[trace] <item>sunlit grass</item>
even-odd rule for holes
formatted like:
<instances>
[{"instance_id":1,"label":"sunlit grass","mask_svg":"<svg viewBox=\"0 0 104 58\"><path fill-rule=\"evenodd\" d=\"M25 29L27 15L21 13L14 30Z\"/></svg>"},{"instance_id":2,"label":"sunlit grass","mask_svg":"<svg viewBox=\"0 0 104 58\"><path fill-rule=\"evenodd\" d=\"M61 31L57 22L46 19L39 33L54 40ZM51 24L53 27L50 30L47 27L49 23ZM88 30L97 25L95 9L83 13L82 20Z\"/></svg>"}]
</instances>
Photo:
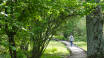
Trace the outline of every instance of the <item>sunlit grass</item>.
<instances>
[{"instance_id":1,"label":"sunlit grass","mask_svg":"<svg viewBox=\"0 0 104 58\"><path fill-rule=\"evenodd\" d=\"M43 54L41 58L61 58L61 57L57 55L53 55Z\"/></svg>"},{"instance_id":2,"label":"sunlit grass","mask_svg":"<svg viewBox=\"0 0 104 58\"><path fill-rule=\"evenodd\" d=\"M74 42L74 44L75 44L79 47L85 50L86 52L87 50L87 43L83 41L78 41L80 42Z\"/></svg>"},{"instance_id":3,"label":"sunlit grass","mask_svg":"<svg viewBox=\"0 0 104 58\"><path fill-rule=\"evenodd\" d=\"M60 42L54 41L50 41L50 42L43 55L42 58L62 58L63 57L64 58L67 54L68 56L69 52L65 46L63 46L65 45Z\"/></svg>"}]
</instances>

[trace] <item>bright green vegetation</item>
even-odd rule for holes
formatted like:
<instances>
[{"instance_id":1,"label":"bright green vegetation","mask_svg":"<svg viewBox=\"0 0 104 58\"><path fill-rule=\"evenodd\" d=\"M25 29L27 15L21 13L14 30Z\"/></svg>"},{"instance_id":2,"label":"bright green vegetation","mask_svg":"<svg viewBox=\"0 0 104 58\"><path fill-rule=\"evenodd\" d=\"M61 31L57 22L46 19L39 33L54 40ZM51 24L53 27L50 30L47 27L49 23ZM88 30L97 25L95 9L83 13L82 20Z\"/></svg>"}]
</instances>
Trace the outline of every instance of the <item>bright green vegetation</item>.
<instances>
[{"instance_id":1,"label":"bright green vegetation","mask_svg":"<svg viewBox=\"0 0 104 58\"><path fill-rule=\"evenodd\" d=\"M48 39L52 39L52 36L54 36L58 30L58 28L65 24L68 21L73 22L75 21L70 20L74 15L74 17L79 15L84 16L88 10L86 12L86 9L84 7L88 5L83 6L79 4L82 2L82 3L85 1L73 0L0 0L0 45L1 45L6 48L6 52L4 53L10 53L8 54L12 57L10 58L18 58L22 57L23 58L23 54L24 55L28 58L40 58L40 57L47 46L49 41L51 41ZM29 51L29 47L30 45L31 49ZM0 53L2 53L3 48ZM20 54L19 56L17 55ZM70 24L69 26L71 26ZM29 52L31 53L28 53Z\"/></svg>"},{"instance_id":2,"label":"bright green vegetation","mask_svg":"<svg viewBox=\"0 0 104 58\"><path fill-rule=\"evenodd\" d=\"M78 16L75 18L70 19L72 20L67 21L67 23L66 24L62 24L64 25L60 27L62 28L58 29L61 31L58 31L56 35L54 37L58 39L65 40L69 40L68 36L69 38L70 34L70 32L71 34L72 32L75 39L75 41L86 41L86 19L87 18ZM79 19L79 20L78 21L78 19Z\"/></svg>"},{"instance_id":3,"label":"bright green vegetation","mask_svg":"<svg viewBox=\"0 0 104 58\"><path fill-rule=\"evenodd\" d=\"M45 51L43 56L41 57L44 58L56 58L67 57L65 56L69 55L69 50L68 52L67 48L64 46L65 45L60 42L54 41L50 41L50 42Z\"/></svg>"},{"instance_id":4,"label":"bright green vegetation","mask_svg":"<svg viewBox=\"0 0 104 58\"><path fill-rule=\"evenodd\" d=\"M75 44L79 47L85 50L86 52L87 50L87 43L83 41L78 41L80 42L74 42L74 44Z\"/></svg>"},{"instance_id":5,"label":"bright green vegetation","mask_svg":"<svg viewBox=\"0 0 104 58\"><path fill-rule=\"evenodd\" d=\"M61 39L61 40L68 40L69 41L69 38L68 37L70 36L70 33L73 33L73 36L74 36L75 40L74 42L78 47L82 48L87 51L87 42L86 41L87 39L86 39L86 18L85 17L79 17L78 15L77 19L76 18L72 18L71 20L67 22L65 25L62 26L61 28L63 29L60 29L61 30L60 32L57 32L57 35L53 37L57 38L57 39ZM80 19L78 20L78 19ZM62 28L63 27L63 28Z\"/></svg>"},{"instance_id":6,"label":"bright green vegetation","mask_svg":"<svg viewBox=\"0 0 104 58\"><path fill-rule=\"evenodd\" d=\"M47 55L49 54L45 55L45 54L40 58L60 58L60 56L52 55Z\"/></svg>"},{"instance_id":7,"label":"bright green vegetation","mask_svg":"<svg viewBox=\"0 0 104 58\"><path fill-rule=\"evenodd\" d=\"M68 40L68 38L67 37L71 34L69 33L73 33L74 38L75 36L75 41L87 41L85 40L86 36L86 32L85 24L89 24L90 23L85 23L87 22L83 19L85 19L84 15L85 16L91 13L95 9L97 4L96 2L92 3L93 1L94 0L86 2L85 1L85 0L81 1L83 0L0 0L0 55L2 55L9 56L4 58L40 58L42 55L43 51L45 55L49 54L47 55L49 56L43 58L51 58L51 57L47 57L54 54L55 56L52 57L61 57L60 55L64 55L69 54L63 50L68 50L63 48L65 48L63 44L62 46L60 42L56 43L53 41L51 41L48 47L47 47L47 46L49 42L52 38L52 36L57 36L55 37L64 40ZM77 45L82 47L85 46L83 42L82 44L81 42ZM102 4L104 1L102 0L101 0ZM101 11L99 11L95 13L99 13ZM98 29L92 28L93 31L93 29L97 30ZM46 46L47 48L46 50L45 51L45 48ZM52 44L55 44L55 47L53 47L54 45ZM104 10L104 7L101 9ZM89 26L88 30L89 28L90 30L90 25ZM2 56L0 58L2 58L4 57ZM98 26L100 25L95 25ZM90 37L93 38L95 37ZM90 22L90 20L88 21ZM101 23L100 21L99 23ZM100 58L102 58L101 56Z\"/></svg>"}]
</instances>

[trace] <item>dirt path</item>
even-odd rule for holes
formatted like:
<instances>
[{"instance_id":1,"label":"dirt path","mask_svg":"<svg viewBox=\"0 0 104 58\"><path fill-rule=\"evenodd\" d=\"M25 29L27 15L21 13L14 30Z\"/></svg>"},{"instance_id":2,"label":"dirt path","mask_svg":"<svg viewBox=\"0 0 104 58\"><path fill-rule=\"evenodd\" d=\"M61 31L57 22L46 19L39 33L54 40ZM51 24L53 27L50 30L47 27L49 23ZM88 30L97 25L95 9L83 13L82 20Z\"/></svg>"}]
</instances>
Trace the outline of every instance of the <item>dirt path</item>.
<instances>
[{"instance_id":1,"label":"dirt path","mask_svg":"<svg viewBox=\"0 0 104 58\"><path fill-rule=\"evenodd\" d=\"M71 51L71 53L68 58L88 58L85 56L87 56L85 51L82 49L74 45L71 47L69 42L65 41L60 41L65 44L67 48Z\"/></svg>"}]
</instances>

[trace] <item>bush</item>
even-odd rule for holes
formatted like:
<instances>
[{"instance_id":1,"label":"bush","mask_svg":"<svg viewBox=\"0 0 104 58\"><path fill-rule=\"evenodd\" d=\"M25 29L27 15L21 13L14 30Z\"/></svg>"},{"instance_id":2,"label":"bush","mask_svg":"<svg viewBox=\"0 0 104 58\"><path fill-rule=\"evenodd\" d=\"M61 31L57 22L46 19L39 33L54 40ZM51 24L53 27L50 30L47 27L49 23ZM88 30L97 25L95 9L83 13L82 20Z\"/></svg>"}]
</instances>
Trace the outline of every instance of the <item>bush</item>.
<instances>
[{"instance_id":1,"label":"bush","mask_svg":"<svg viewBox=\"0 0 104 58\"><path fill-rule=\"evenodd\" d=\"M23 51L22 52L21 50L17 52L17 58L27 58Z\"/></svg>"}]
</instances>

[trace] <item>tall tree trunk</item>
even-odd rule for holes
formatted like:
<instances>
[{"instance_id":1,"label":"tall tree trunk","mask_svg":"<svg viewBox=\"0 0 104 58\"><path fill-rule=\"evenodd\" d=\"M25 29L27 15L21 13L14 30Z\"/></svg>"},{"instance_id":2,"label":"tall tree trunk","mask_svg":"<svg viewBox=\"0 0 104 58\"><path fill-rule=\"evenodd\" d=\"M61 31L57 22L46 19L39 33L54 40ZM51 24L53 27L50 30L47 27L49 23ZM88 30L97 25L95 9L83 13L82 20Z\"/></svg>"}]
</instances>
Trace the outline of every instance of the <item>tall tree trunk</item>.
<instances>
[{"instance_id":1,"label":"tall tree trunk","mask_svg":"<svg viewBox=\"0 0 104 58\"><path fill-rule=\"evenodd\" d=\"M35 41L33 45L35 46L33 46L32 57L30 58L40 58L41 57L40 46L38 42L36 45Z\"/></svg>"},{"instance_id":2,"label":"tall tree trunk","mask_svg":"<svg viewBox=\"0 0 104 58\"><path fill-rule=\"evenodd\" d=\"M16 32L11 32L13 31L8 30L8 26L9 25L5 24L5 33L7 34L9 42L9 50L11 57L12 58L17 58L16 53L16 49L13 50L12 47L16 47L14 37L15 34L16 36ZM13 27L11 28L15 30Z\"/></svg>"},{"instance_id":3,"label":"tall tree trunk","mask_svg":"<svg viewBox=\"0 0 104 58\"><path fill-rule=\"evenodd\" d=\"M88 58L104 58L104 40L102 36L103 36L103 18L101 10L101 7L99 6L97 6L93 12L86 16L86 20L87 34L87 54ZM98 3L100 1L98 0L94 0Z\"/></svg>"},{"instance_id":4,"label":"tall tree trunk","mask_svg":"<svg viewBox=\"0 0 104 58\"><path fill-rule=\"evenodd\" d=\"M13 34L10 34L8 36L9 37L9 52L10 52L11 58L18 58L16 57L16 50L13 50L12 47L17 47L15 46L14 35ZM11 46L12 46L12 47Z\"/></svg>"}]
</instances>

